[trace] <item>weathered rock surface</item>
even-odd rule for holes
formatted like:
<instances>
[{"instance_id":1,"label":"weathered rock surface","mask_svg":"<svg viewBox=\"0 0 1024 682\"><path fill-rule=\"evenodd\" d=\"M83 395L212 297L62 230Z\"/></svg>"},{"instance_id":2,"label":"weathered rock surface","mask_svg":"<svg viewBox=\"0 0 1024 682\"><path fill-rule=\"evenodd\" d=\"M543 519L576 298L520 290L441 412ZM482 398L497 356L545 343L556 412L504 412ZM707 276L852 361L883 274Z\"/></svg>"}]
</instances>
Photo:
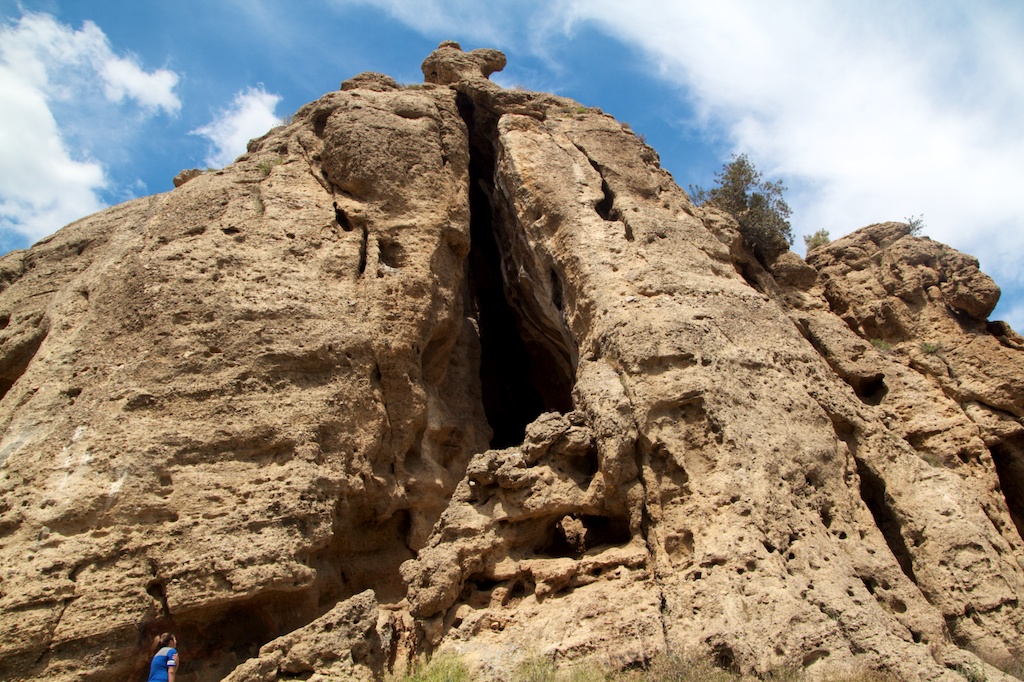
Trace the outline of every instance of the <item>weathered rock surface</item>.
<instances>
[{"instance_id":1,"label":"weathered rock surface","mask_svg":"<svg viewBox=\"0 0 1024 682\"><path fill-rule=\"evenodd\" d=\"M179 633L183 680L375 679L416 655L457 651L485 678L503 679L523 652L547 655L564 667L589 659L611 666L637 664L666 651L702 650L725 666L756 673L796 663L815 676L867 666L909 679L958 680L968 668L1001 680L995 667L1019 658L1024 625L1024 340L1003 323L987 322L999 291L973 259L892 223L870 226L801 258L789 253L765 267L747 252L729 216L693 205L642 141L610 117L553 95L501 90L486 78L505 64L503 54L445 43L423 63L426 85L406 89L381 74L360 74L257 141L229 168L193 176L174 191L101 211L0 264L0 678L118 680L142 674L147 638L164 629Z\"/></svg>"}]
</instances>

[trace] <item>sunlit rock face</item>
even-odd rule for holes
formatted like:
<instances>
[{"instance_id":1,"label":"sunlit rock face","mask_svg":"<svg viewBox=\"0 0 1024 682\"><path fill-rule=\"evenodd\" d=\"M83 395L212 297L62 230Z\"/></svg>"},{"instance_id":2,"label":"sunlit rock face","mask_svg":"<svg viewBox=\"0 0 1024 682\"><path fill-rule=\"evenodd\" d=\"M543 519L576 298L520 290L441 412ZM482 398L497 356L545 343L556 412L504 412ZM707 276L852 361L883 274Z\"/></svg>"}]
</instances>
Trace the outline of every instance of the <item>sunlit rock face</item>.
<instances>
[{"instance_id":1,"label":"sunlit rock face","mask_svg":"<svg viewBox=\"0 0 1024 682\"><path fill-rule=\"evenodd\" d=\"M487 78L505 65L502 53L444 44L424 61L425 84L403 87L382 74L362 74L304 108L223 171L187 174L174 191L117 206L68 226L39 245L0 258L0 679L141 680L154 633L177 632L184 680L378 679L422 654L457 652L479 679L504 679L523 656L546 655L560 665L641 666L665 651L701 653L727 668L755 674L794 665L816 676L873 668L907 679L960 680L967 669L1001 680L997 668L1020 656L1024 580L1024 341L1004 323L987 321L999 291L973 259L892 223L870 226L811 253L760 264L745 248L730 217L692 204L641 139L604 113L552 95L500 88Z\"/></svg>"}]
</instances>

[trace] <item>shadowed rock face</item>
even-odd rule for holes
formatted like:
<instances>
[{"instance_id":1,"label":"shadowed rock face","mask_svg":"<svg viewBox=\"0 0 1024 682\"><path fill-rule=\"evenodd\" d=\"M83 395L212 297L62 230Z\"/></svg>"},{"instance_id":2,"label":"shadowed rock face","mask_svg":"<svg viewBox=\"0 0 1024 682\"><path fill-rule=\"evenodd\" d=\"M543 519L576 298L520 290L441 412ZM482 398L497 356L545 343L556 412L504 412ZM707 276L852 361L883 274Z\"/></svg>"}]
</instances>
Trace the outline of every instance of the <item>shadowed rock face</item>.
<instances>
[{"instance_id":1,"label":"shadowed rock face","mask_svg":"<svg viewBox=\"0 0 1024 682\"><path fill-rule=\"evenodd\" d=\"M995 668L1020 655L1024 577L1024 340L1002 323L986 322L999 291L972 259L892 223L870 226L801 258L790 253L765 266L747 253L730 218L693 205L643 142L608 116L561 97L499 88L486 78L505 64L503 54L445 44L424 62L425 86L402 88L382 74L360 74L257 141L231 167L190 177L171 193L130 202L72 224L30 250L0 258L0 678L57 680L141 678L148 638L164 629L178 632L185 680L375 679L418 654L456 650L485 678L501 678L525 652L623 667L667 651L703 650L724 666L754 673L796 664L817 675L867 666L917 680L962 679L957 666L1001 679Z\"/></svg>"}]
</instances>

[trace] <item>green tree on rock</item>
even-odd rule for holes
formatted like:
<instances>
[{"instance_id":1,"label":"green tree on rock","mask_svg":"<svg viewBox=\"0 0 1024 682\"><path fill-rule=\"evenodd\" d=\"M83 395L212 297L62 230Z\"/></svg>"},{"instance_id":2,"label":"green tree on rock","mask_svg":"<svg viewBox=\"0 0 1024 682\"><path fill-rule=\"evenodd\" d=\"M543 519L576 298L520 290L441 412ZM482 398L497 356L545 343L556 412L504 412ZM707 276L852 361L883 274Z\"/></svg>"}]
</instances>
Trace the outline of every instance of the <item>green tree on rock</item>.
<instances>
[{"instance_id":1,"label":"green tree on rock","mask_svg":"<svg viewBox=\"0 0 1024 682\"><path fill-rule=\"evenodd\" d=\"M747 244L762 261L770 261L790 248L793 242L792 230L788 219L792 212L782 196L786 189L781 181L763 181L760 173L750 161L746 154L734 155L730 163L724 164L721 172L715 175L718 186L708 190L691 185L691 196L698 205L713 205L731 214L739 224L741 233Z\"/></svg>"},{"instance_id":2,"label":"green tree on rock","mask_svg":"<svg viewBox=\"0 0 1024 682\"><path fill-rule=\"evenodd\" d=\"M828 230L824 229L820 229L812 235L805 235L803 237L806 249L806 254L817 248L829 244L831 240Z\"/></svg>"}]
</instances>

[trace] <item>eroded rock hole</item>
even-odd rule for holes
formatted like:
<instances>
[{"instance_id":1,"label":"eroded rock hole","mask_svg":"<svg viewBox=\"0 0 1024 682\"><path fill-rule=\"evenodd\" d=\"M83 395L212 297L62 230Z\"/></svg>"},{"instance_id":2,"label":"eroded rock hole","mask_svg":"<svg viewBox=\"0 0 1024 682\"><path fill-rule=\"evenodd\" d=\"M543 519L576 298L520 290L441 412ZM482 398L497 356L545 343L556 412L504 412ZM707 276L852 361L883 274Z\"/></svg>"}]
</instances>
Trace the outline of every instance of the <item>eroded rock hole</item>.
<instances>
[{"instance_id":1,"label":"eroded rock hole","mask_svg":"<svg viewBox=\"0 0 1024 682\"><path fill-rule=\"evenodd\" d=\"M17 336L18 340L13 343L9 339L7 343L14 347L9 349L6 355L6 361L0 367L0 401L25 372L48 333L48 326L44 320L31 332Z\"/></svg>"},{"instance_id":2,"label":"eroded rock hole","mask_svg":"<svg viewBox=\"0 0 1024 682\"><path fill-rule=\"evenodd\" d=\"M1024 538L1024 438L1020 437L997 444L990 449L1004 497L1012 519L1020 535Z\"/></svg>"},{"instance_id":3,"label":"eroded rock hole","mask_svg":"<svg viewBox=\"0 0 1024 682\"><path fill-rule=\"evenodd\" d=\"M879 405L888 393L888 389L884 381L884 375L880 374L865 377L851 376L846 379L862 402L869 405Z\"/></svg>"},{"instance_id":4,"label":"eroded rock hole","mask_svg":"<svg viewBox=\"0 0 1024 682\"><path fill-rule=\"evenodd\" d=\"M405 263L405 253L403 247L397 242L388 238L380 237L378 241L379 256L380 262L392 268L401 268Z\"/></svg>"},{"instance_id":5,"label":"eroded rock hole","mask_svg":"<svg viewBox=\"0 0 1024 682\"><path fill-rule=\"evenodd\" d=\"M851 421L839 414L828 413L828 417L832 423L834 431L838 438L849 445L856 440L856 427Z\"/></svg>"},{"instance_id":6,"label":"eroded rock hole","mask_svg":"<svg viewBox=\"0 0 1024 682\"><path fill-rule=\"evenodd\" d=\"M316 116L314 120L314 133L318 138L323 138L327 122L331 112L323 112Z\"/></svg>"},{"instance_id":7,"label":"eroded rock hole","mask_svg":"<svg viewBox=\"0 0 1024 682\"><path fill-rule=\"evenodd\" d=\"M591 158L590 158L585 149L577 143L574 143L577 149L585 156L592 167L598 174L601 179L601 186L603 198L595 204L595 210L602 219L610 222L618 220L619 216L614 206L614 195L605 177L599 164Z\"/></svg>"},{"instance_id":8,"label":"eroded rock hole","mask_svg":"<svg viewBox=\"0 0 1024 682\"><path fill-rule=\"evenodd\" d=\"M570 515L549 524L544 543L535 550L539 556L557 558L564 557L581 558L587 551L604 546L620 546L628 544L631 539L630 535L628 518L591 515L574 516Z\"/></svg>"},{"instance_id":9,"label":"eroded rock hole","mask_svg":"<svg viewBox=\"0 0 1024 682\"><path fill-rule=\"evenodd\" d=\"M154 600L160 604L161 612L161 617L168 617L170 612L166 596L165 586L162 580L153 580L146 587L147 592Z\"/></svg>"},{"instance_id":10,"label":"eroded rock hole","mask_svg":"<svg viewBox=\"0 0 1024 682\"><path fill-rule=\"evenodd\" d=\"M575 382L574 365L566 360L563 345L539 329L536 319L544 317L528 306L537 305L530 292L512 291L502 272L516 271L502 260L509 257L501 247L501 240L508 241L515 227L502 217L511 212L495 210L495 164L496 116L481 107L477 107L469 97L460 93L457 100L459 110L469 130L470 141L469 186L471 245L468 261L468 281L471 312L478 325L481 348L480 376L484 411L493 433L491 448L509 447L523 442L526 426L546 411L567 412L572 409L571 389ZM552 271L553 304L560 309L562 293L561 281L555 282L556 273Z\"/></svg>"},{"instance_id":11,"label":"eroded rock hole","mask_svg":"<svg viewBox=\"0 0 1024 682\"><path fill-rule=\"evenodd\" d=\"M738 673L735 655L732 649L728 646L720 645L713 649L713 654L715 665L721 669L733 673Z\"/></svg>"},{"instance_id":12,"label":"eroded rock hole","mask_svg":"<svg viewBox=\"0 0 1024 682\"><path fill-rule=\"evenodd\" d=\"M592 449L581 455L561 458L560 463L568 475L585 487L592 479L599 469L599 457L596 449Z\"/></svg>"},{"instance_id":13,"label":"eroded rock hole","mask_svg":"<svg viewBox=\"0 0 1024 682\"><path fill-rule=\"evenodd\" d=\"M3 398L13 385L16 379L12 379L7 377L0 376L0 401Z\"/></svg>"},{"instance_id":14,"label":"eroded rock hole","mask_svg":"<svg viewBox=\"0 0 1024 682\"><path fill-rule=\"evenodd\" d=\"M517 599L521 599L534 593L535 589L535 584L533 581L526 578L521 578L514 583L509 590L508 597L509 600Z\"/></svg>"},{"instance_id":15,"label":"eroded rock hole","mask_svg":"<svg viewBox=\"0 0 1024 682\"><path fill-rule=\"evenodd\" d=\"M911 554L901 533L901 525L887 497L885 482L858 459L855 459L860 481L860 495L871 513L886 542L904 573L912 582L916 583Z\"/></svg>"},{"instance_id":16,"label":"eroded rock hole","mask_svg":"<svg viewBox=\"0 0 1024 682\"><path fill-rule=\"evenodd\" d=\"M829 505L825 504L819 509L821 520L826 529L830 528L832 524L833 519Z\"/></svg>"}]
</instances>

